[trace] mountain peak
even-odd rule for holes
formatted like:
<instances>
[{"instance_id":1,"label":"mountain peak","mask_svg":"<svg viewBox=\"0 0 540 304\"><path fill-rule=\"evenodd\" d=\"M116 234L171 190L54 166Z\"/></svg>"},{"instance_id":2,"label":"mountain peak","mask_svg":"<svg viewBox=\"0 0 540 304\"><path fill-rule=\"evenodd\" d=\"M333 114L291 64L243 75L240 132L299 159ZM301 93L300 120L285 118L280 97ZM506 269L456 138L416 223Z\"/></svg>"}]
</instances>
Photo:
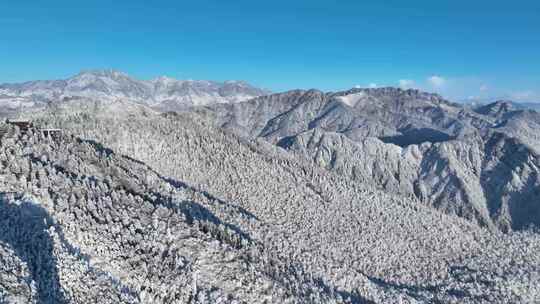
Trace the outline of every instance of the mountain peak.
<instances>
[{"instance_id":1,"label":"mountain peak","mask_svg":"<svg viewBox=\"0 0 540 304\"><path fill-rule=\"evenodd\" d=\"M164 76L160 76L149 81L156 83L170 83L178 81L177 79L163 75Z\"/></svg>"},{"instance_id":2,"label":"mountain peak","mask_svg":"<svg viewBox=\"0 0 540 304\"><path fill-rule=\"evenodd\" d=\"M127 74L123 72L113 69L90 69L88 70L81 70L75 77L90 75L100 77L108 77L112 78L125 77L129 78L131 77Z\"/></svg>"},{"instance_id":3,"label":"mountain peak","mask_svg":"<svg viewBox=\"0 0 540 304\"><path fill-rule=\"evenodd\" d=\"M378 87L376 88L353 88L346 91L331 93L331 95L337 97L344 96L361 93L367 96L371 96L377 98L385 97L386 98L390 98L393 100L397 100L394 98L403 98L428 101L438 103L443 103L452 104L440 95L436 93L427 92L417 89L405 89L397 87Z\"/></svg>"},{"instance_id":4,"label":"mountain peak","mask_svg":"<svg viewBox=\"0 0 540 304\"><path fill-rule=\"evenodd\" d=\"M507 113L523 109L523 107L509 100L499 100L480 107L474 110L480 114L495 117L501 117Z\"/></svg>"},{"instance_id":5,"label":"mountain peak","mask_svg":"<svg viewBox=\"0 0 540 304\"><path fill-rule=\"evenodd\" d=\"M226 85L231 85L246 86L250 86L246 81L240 80L227 80L222 83Z\"/></svg>"}]
</instances>

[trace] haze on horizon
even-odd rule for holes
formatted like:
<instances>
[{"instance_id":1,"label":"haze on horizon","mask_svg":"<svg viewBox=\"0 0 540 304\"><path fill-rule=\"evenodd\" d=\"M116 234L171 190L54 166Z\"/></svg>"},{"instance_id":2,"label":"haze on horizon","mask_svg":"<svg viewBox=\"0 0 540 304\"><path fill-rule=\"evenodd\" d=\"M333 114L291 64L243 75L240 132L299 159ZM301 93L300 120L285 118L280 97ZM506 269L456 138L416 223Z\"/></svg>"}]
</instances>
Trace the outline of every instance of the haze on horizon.
<instances>
[{"instance_id":1,"label":"haze on horizon","mask_svg":"<svg viewBox=\"0 0 540 304\"><path fill-rule=\"evenodd\" d=\"M533 1L504 2L500 1L415 1L404 3L396 1L337 1L330 4L325 1L277 1L258 3L243 0L230 3L219 1L161 1L150 6L145 1L97 1L77 3L62 0L53 2L9 1L0 2L0 82L20 82L29 80L66 78L86 69L101 68L114 68L141 79L148 79L163 75L180 79L245 80L255 85L277 91L299 88L316 88L327 91L345 89L356 86L367 87L389 86L412 87L439 93L453 100L508 98L517 101L540 102L540 3Z\"/></svg>"}]
</instances>

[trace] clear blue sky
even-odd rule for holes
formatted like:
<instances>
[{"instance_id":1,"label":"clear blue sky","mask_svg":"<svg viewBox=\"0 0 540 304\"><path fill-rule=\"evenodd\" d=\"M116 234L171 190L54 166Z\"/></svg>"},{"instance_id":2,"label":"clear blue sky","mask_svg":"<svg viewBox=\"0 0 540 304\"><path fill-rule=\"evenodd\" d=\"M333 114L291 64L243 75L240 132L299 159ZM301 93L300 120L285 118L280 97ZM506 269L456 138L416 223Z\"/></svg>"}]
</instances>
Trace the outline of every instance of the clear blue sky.
<instances>
[{"instance_id":1,"label":"clear blue sky","mask_svg":"<svg viewBox=\"0 0 540 304\"><path fill-rule=\"evenodd\" d=\"M28 80L65 78L83 69L114 68L143 79L164 75L184 79L240 79L277 91L295 88L316 88L328 90L374 85L412 86L439 92L452 98L510 96L525 100L536 99L540 93L540 1L485 1L481 0L427 1L321 1L317 0L229 1L220 0L160 1L80 1L0 0L0 82L16 82Z\"/></svg>"}]
</instances>

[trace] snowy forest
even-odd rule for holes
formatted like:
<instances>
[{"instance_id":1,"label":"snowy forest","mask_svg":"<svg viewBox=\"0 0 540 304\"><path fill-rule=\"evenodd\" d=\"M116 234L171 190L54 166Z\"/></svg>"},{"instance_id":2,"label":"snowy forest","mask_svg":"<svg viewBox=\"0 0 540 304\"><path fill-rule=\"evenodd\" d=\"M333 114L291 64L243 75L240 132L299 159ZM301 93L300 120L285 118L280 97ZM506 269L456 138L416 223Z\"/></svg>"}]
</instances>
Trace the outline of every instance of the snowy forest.
<instances>
[{"instance_id":1,"label":"snowy forest","mask_svg":"<svg viewBox=\"0 0 540 304\"><path fill-rule=\"evenodd\" d=\"M211 114L200 110L162 113L139 107L130 108L121 115L111 115L107 105L96 104L83 106L49 107L42 111L25 114L34 126L27 131L3 122L0 155L0 186L2 192L0 255L0 303L86 303L90 302L109 303L534 303L540 294L540 237L535 227L513 232L502 233L455 214L443 212L413 197L391 193L314 164L311 159L287 151L262 139L250 139L217 127ZM61 128L61 136L46 136L40 129Z\"/></svg>"}]
</instances>

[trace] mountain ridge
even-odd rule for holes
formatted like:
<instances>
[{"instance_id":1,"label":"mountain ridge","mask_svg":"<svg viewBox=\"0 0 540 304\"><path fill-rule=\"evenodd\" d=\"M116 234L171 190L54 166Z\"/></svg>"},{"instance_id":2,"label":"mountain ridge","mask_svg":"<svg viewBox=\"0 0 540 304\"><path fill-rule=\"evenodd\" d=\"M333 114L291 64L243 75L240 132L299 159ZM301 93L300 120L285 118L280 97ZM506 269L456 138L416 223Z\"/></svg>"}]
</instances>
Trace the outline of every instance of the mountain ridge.
<instances>
[{"instance_id":1,"label":"mountain ridge","mask_svg":"<svg viewBox=\"0 0 540 304\"><path fill-rule=\"evenodd\" d=\"M164 76L159 77L149 80L142 80L136 79L123 72L111 69L103 70L85 70L67 79L55 80L40 80L17 83L0 84L0 104L9 107L31 107L42 106L48 102L56 102L71 98L78 97L110 102L120 98L147 105L160 110L177 110L188 106L199 105L206 105L214 103L232 103L247 100L262 95L268 94L269 90L257 88L244 81L234 80L229 80L221 82L202 80L179 80Z\"/></svg>"}]
</instances>

